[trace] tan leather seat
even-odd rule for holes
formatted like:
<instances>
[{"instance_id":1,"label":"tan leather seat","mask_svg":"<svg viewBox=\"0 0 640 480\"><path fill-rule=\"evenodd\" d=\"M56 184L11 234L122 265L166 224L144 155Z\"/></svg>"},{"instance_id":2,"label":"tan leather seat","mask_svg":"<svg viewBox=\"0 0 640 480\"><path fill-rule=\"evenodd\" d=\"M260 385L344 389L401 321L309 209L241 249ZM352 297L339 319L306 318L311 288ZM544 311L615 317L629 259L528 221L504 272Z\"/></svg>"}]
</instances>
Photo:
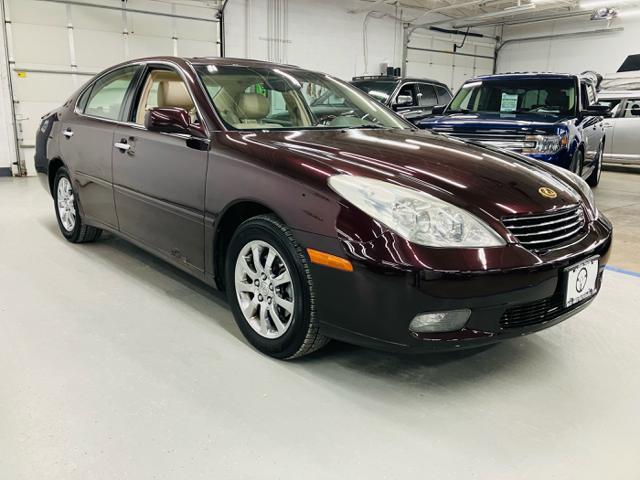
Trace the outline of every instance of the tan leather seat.
<instances>
[{"instance_id":1,"label":"tan leather seat","mask_svg":"<svg viewBox=\"0 0 640 480\"><path fill-rule=\"evenodd\" d=\"M183 108L189 111L193 109L194 105L185 86L182 82L165 80L160 82L158 86L158 107L174 107Z\"/></svg>"},{"instance_id":2,"label":"tan leather seat","mask_svg":"<svg viewBox=\"0 0 640 480\"><path fill-rule=\"evenodd\" d=\"M271 106L269 99L263 95L256 93L243 93L238 96L236 103L237 116L239 117L240 123L235 124L236 128L261 128L280 127L280 124L272 124L261 122L269 115Z\"/></svg>"}]
</instances>

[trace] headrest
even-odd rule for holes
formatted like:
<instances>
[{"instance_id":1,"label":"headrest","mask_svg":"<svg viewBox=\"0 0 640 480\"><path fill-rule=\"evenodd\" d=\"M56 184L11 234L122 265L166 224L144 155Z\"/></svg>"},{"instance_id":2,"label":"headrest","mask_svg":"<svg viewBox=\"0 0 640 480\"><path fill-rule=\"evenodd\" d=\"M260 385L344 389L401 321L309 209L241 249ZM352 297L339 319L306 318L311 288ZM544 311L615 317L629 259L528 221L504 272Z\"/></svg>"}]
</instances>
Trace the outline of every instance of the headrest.
<instances>
[{"instance_id":1,"label":"headrest","mask_svg":"<svg viewBox=\"0 0 640 480\"><path fill-rule=\"evenodd\" d=\"M565 92L558 90L550 90L546 98L545 103L550 106L555 106L566 107L568 100L568 96Z\"/></svg>"},{"instance_id":2,"label":"headrest","mask_svg":"<svg viewBox=\"0 0 640 480\"><path fill-rule=\"evenodd\" d=\"M189 111L195 107L184 84L180 81L170 81L167 80L159 82L158 88L158 107L174 107L183 108Z\"/></svg>"},{"instance_id":3,"label":"headrest","mask_svg":"<svg viewBox=\"0 0 640 480\"><path fill-rule=\"evenodd\" d=\"M270 113L270 101L264 96L257 93L241 93L237 100L237 107L239 119L245 119L256 120L265 118Z\"/></svg>"}]
</instances>

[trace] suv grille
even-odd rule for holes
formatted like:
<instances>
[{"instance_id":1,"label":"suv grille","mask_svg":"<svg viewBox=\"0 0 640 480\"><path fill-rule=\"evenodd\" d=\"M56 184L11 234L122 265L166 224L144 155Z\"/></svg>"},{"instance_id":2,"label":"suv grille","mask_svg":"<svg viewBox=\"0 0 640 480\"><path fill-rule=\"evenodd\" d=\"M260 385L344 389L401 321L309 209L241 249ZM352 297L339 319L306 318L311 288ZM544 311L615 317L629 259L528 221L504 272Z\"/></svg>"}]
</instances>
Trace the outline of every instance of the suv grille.
<instances>
[{"instance_id":1,"label":"suv grille","mask_svg":"<svg viewBox=\"0 0 640 480\"><path fill-rule=\"evenodd\" d=\"M571 242L584 228L586 223L583 209L578 205L560 210L556 210L540 214L524 215L503 218L502 222L504 225L520 244L532 250L547 250Z\"/></svg>"},{"instance_id":2,"label":"suv grille","mask_svg":"<svg viewBox=\"0 0 640 480\"><path fill-rule=\"evenodd\" d=\"M439 133L445 134L460 139L473 141L485 145L514 151L518 153L523 151L526 148L536 148L536 140L527 140L526 134L504 133L478 132L452 131L448 131L433 129Z\"/></svg>"}]
</instances>

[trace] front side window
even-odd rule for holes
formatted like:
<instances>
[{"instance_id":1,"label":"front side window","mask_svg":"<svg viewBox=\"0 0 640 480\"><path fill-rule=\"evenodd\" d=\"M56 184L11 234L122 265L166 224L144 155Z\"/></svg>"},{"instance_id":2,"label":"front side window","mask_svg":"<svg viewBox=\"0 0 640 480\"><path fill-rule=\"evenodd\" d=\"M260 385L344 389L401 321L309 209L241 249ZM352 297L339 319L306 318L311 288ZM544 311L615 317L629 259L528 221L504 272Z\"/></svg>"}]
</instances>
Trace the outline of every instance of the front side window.
<instances>
[{"instance_id":1,"label":"front side window","mask_svg":"<svg viewBox=\"0 0 640 480\"><path fill-rule=\"evenodd\" d=\"M438 101L435 90L433 85L429 84L422 83L418 84L417 83L418 89L419 105L425 107L432 107L438 104Z\"/></svg>"},{"instance_id":2,"label":"front side window","mask_svg":"<svg viewBox=\"0 0 640 480\"><path fill-rule=\"evenodd\" d=\"M196 108L193 101L184 83L178 73L172 70L159 69L155 69L150 71L144 83L136 109L135 118L135 123L143 125L144 123L146 112L152 108L161 107L173 107L182 108L188 111L194 124L197 120Z\"/></svg>"},{"instance_id":3,"label":"front side window","mask_svg":"<svg viewBox=\"0 0 640 480\"><path fill-rule=\"evenodd\" d=\"M572 79L525 79L505 80L497 79L473 81L464 84L456 94L446 113L502 113L506 114L525 113L531 113L551 115L571 115L575 113L576 105L576 97L575 84Z\"/></svg>"},{"instance_id":4,"label":"front side window","mask_svg":"<svg viewBox=\"0 0 640 480\"><path fill-rule=\"evenodd\" d=\"M441 86L436 85L436 89L438 100L438 104L440 105L444 105L448 104L452 97L452 96L449 91L445 88Z\"/></svg>"},{"instance_id":5,"label":"front side window","mask_svg":"<svg viewBox=\"0 0 640 480\"><path fill-rule=\"evenodd\" d=\"M627 100L623 114L623 118L635 118L640 119L640 97L635 99L631 99Z\"/></svg>"},{"instance_id":6,"label":"front side window","mask_svg":"<svg viewBox=\"0 0 640 480\"><path fill-rule=\"evenodd\" d=\"M382 103L387 103L396 86L396 81L391 81L360 80L351 82L353 85L371 96Z\"/></svg>"},{"instance_id":7,"label":"front side window","mask_svg":"<svg viewBox=\"0 0 640 480\"><path fill-rule=\"evenodd\" d=\"M84 114L106 119L115 120L120 119L120 114L127 91L137 70L138 66L129 66L110 73L104 76L97 81L92 88L84 109Z\"/></svg>"},{"instance_id":8,"label":"front side window","mask_svg":"<svg viewBox=\"0 0 640 480\"><path fill-rule=\"evenodd\" d=\"M408 124L361 91L348 84L328 75L291 68L195 65L196 70L216 110L229 128L238 130L265 129L389 128L411 128Z\"/></svg>"}]
</instances>

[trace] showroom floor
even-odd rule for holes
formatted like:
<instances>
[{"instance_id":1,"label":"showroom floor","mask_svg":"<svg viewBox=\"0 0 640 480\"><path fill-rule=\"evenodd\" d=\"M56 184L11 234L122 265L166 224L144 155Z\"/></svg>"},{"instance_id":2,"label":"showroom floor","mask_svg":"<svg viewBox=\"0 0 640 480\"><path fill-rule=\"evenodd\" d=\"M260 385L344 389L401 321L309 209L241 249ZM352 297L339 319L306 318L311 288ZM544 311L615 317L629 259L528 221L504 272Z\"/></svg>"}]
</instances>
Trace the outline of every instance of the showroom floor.
<instances>
[{"instance_id":1,"label":"showroom floor","mask_svg":"<svg viewBox=\"0 0 640 480\"><path fill-rule=\"evenodd\" d=\"M36 179L0 179L0 246L4 252L0 267L0 478L7 479L289 478L408 478L424 471L430 478L527 479L632 479L640 473L640 368L638 316L640 309L639 247L640 176L606 171L597 193L599 205L615 223L615 245L610 264L627 272L607 271L602 292L590 308L555 328L479 351L416 357L391 355L335 343L307 359L286 363L262 357L243 342L222 296L112 235L93 245L71 245L58 234L51 202Z\"/></svg>"}]
</instances>

